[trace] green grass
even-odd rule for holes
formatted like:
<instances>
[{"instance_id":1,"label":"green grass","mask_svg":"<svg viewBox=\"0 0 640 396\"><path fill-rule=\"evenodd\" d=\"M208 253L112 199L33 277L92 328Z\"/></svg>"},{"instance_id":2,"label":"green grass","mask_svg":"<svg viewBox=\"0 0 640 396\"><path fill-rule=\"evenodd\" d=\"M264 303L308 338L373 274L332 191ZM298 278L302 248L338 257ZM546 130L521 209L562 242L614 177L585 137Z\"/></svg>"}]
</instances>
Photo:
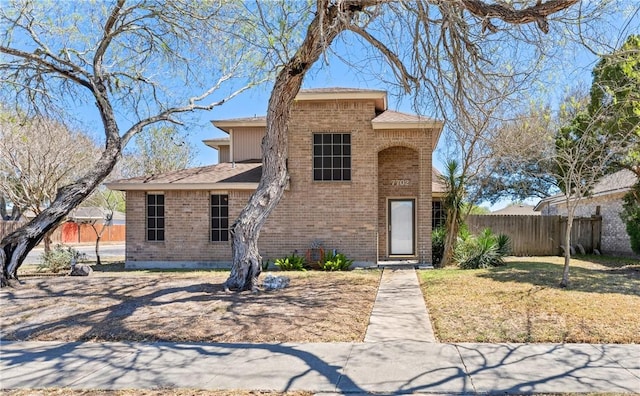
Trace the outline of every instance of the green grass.
<instances>
[{"instance_id":1,"label":"green grass","mask_svg":"<svg viewBox=\"0 0 640 396\"><path fill-rule=\"evenodd\" d=\"M556 257L538 258L510 258L506 266L484 270L441 269L419 272L425 299L439 340L445 342L578 342L601 343L640 343L640 323L637 319L637 309L640 305L640 263L636 260L582 257L572 259L569 289L559 288L562 271L562 258Z\"/></svg>"}]
</instances>

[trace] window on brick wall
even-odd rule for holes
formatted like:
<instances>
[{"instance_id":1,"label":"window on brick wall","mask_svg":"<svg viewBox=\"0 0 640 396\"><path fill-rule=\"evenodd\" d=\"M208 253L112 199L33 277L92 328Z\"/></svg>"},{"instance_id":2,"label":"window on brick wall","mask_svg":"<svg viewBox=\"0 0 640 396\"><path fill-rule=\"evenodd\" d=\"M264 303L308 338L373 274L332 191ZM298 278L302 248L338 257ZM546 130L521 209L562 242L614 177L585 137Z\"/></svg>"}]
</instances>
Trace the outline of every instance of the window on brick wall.
<instances>
[{"instance_id":1,"label":"window on brick wall","mask_svg":"<svg viewBox=\"0 0 640 396\"><path fill-rule=\"evenodd\" d=\"M313 179L317 181L344 181L351 180L351 135L347 133L315 133L313 136Z\"/></svg>"},{"instance_id":2,"label":"window on brick wall","mask_svg":"<svg viewBox=\"0 0 640 396\"><path fill-rule=\"evenodd\" d=\"M434 200L432 203L432 229L436 230L435 229L445 224L446 214L444 207L442 202Z\"/></svg>"},{"instance_id":3,"label":"window on brick wall","mask_svg":"<svg viewBox=\"0 0 640 396\"><path fill-rule=\"evenodd\" d=\"M146 211L147 221L146 225L147 231L147 241L165 241L165 229L164 194L148 193L146 199Z\"/></svg>"},{"instance_id":4,"label":"window on brick wall","mask_svg":"<svg viewBox=\"0 0 640 396\"><path fill-rule=\"evenodd\" d=\"M215 242L228 241L229 239L229 216L228 195L212 194L211 197L211 241Z\"/></svg>"}]
</instances>

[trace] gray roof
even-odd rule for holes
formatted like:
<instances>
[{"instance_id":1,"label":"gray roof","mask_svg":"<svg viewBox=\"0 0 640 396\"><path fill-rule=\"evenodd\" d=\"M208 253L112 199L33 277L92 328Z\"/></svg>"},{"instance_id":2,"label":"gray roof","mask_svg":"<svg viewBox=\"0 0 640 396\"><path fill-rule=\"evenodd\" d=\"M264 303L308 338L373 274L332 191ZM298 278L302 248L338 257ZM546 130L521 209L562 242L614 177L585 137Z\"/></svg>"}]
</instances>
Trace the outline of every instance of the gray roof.
<instances>
[{"instance_id":1,"label":"gray roof","mask_svg":"<svg viewBox=\"0 0 640 396\"><path fill-rule=\"evenodd\" d=\"M502 209L494 211L489 213L491 215L540 215L540 212L534 212L534 205L516 204L512 204Z\"/></svg>"},{"instance_id":2,"label":"gray roof","mask_svg":"<svg viewBox=\"0 0 640 396\"><path fill-rule=\"evenodd\" d=\"M626 169L624 169L614 173L605 176L595 185L590 197L596 197L622 193L629 191L634 184L638 182L638 178L635 173ZM546 205L553 205L561 202L567 197L563 194L558 194L541 200L535 207L534 210L539 211Z\"/></svg>"}]
</instances>

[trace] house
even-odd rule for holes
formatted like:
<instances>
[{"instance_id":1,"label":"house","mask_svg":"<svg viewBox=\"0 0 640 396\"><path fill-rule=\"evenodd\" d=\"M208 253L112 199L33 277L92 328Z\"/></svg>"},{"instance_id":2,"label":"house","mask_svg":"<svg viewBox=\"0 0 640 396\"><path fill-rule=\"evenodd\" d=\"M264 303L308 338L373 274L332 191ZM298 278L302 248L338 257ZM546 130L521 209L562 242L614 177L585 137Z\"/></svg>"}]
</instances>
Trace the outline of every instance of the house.
<instances>
[{"instance_id":1,"label":"house","mask_svg":"<svg viewBox=\"0 0 640 396\"><path fill-rule=\"evenodd\" d=\"M270 216L260 234L259 248L264 260L278 258L296 252L303 256L315 241L321 241L325 250L337 250L354 259L357 265L373 264L380 260L410 259L430 264L434 171L432 167L432 154L443 128L443 121L389 110L386 91L343 88L301 90L297 96L291 114L288 156L290 183L280 203ZM266 117L252 117L211 121L213 125L228 134L225 138L204 140L205 144L219 151L219 163L145 178L141 177L109 183L108 188L126 191L127 222L126 266L130 268L167 267L229 266L231 259L229 227L240 212L257 186L261 175L261 141L266 129ZM436 190L442 195L442 188L436 182Z\"/></svg>"},{"instance_id":2,"label":"house","mask_svg":"<svg viewBox=\"0 0 640 396\"><path fill-rule=\"evenodd\" d=\"M631 256L634 254L631 248L630 239L626 231L626 226L620 217L624 196L638 180L635 174L628 170L622 170L602 178L595 186L590 196L581 200L576 208L575 216L587 217L597 215L602 216L601 249L603 254ZM566 195L559 194L542 200L536 205L534 210L539 211L544 215L567 215Z\"/></svg>"},{"instance_id":3,"label":"house","mask_svg":"<svg viewBox=\"0 0 640 396\"><path fill-rule=\"evenodd\" d=\"M534 210L536 208L532 205L528 205L520 203L512 204L504 208L494 211L490 212L489 215L516 215L523 216L540 215L541 213Z\"/></svg>"}]
</instances>

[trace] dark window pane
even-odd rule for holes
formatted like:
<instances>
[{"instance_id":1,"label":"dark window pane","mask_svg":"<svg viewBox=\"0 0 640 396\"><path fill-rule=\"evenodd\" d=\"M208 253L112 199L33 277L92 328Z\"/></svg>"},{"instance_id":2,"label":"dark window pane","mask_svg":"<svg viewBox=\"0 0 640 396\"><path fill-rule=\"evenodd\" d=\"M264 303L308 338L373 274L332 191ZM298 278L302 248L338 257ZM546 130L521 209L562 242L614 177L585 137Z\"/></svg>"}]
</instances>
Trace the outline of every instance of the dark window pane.
<instances>
[{"instance_id":1,"label":"dark window pane","mask_svg":"<svg viewBox=\"0 0 640 396\"><path fill-rule=\"evenodd\" d=\"M212 230L212 241L220 241L220 231L218 230Z\"/></svg>"},{"instance_id":2,"label":"dark window pane","mask_svg":"<svg viewBox=\"0 0 640 396\"><path fill-rule=\"evenodd\" d=\"M341 168L342 166L342 159L339 157L333 157L332 162L332 166L334 169L337 168Z\"/></svg>"},{"instance_id":3,"label":"dark window pane","mask_svg":"<svg viewBox=\"0 0 640 396\"><path fill-rule=\"evenodd\" d=\"M156 195L150 194L148 195L147 196L147 204L150 205L154 205L156 201Z\"/></svg>"},{"instance_id":4,"label":"dark window pane","mask_svg":"<svg viewBox=\"0 0 640 396\"><path fill-rule=\"evenodd\" d=\"M346 156L350 156L351 154L351 146L349 145L343 145L343 149L342 154Z\"/></svg>"},{"instance_id":5,"label":"dark window pane","mask_svg":"<svg viewBox=\"0 0 640 396\"><path fill-rule=\"evenodd\" d=\"M332 146L330 145L324 145L323 148L323 155L331 155L332 151Z\"/></svg>"},{"instance_id":6,"label":"dark window pane","mask_svg":"<svg viewBox=\"0 0 640 396\"><path fill-rule=\"evenodd\" d=\"M164 229L165 225L164 224L164 218L157 218L156 221L156 228L163 229Z\"/></svg>"},{"instance_id":7,"label":"dark window pane","mask_svg":"<svg viewBox=\"0 0 640 396\"><path fill-rule=\"evenodd\" d=\"M221 203L225 205L228 205L228 195L222 195L221 198Z\"/></svg>"},{"instance_id":8,"label":"dark window pane","mask_svg":"<svg viewBox=\"0 0 640 396\"><path fill-rule=\"evenodd\" d=\"M351 180L351 170L347 169L346 169L344 170L343 171L343 176L342 180Z\"/></svg>"},{"instance_id":9,"label":"dark window pane","mask_svg":"<svg viewBox=\"0 0 640 396\"><path fill-rule=\"evenodd\" d=\"M324 169L323 172L322 180L332 180L332 173L331 169Z\"/></svg>"},{"instance_id":10,"label":"dark window pane","mask_svg":"<svg viewBox=\"0 0 640 396\"><path fill-rule=\"evenodd\" d=\"M220 208L220 217L228 217L228 207L226 206L224 206Z\"/></svg>"},{"instance_id":11,"label":"dark window pane","mask_svg":"<svg viewBox=\"0 0 640 396\"><path fill-rule=\"evenodd\" d=\"M156 216L160 217L164 217L164 206L158 206L156 209Z\"/></svg>"},{"instance_id":12,"label":"dark window pane","mask_svg":"<svg viewBox=\"0 0 640 396\"><path fill-rule=\"evenodd\" d=\"M314 146L314 150L313 152L314 156L321 156L322 154L322 146L320 145L316 145Z\"/></svg>"},{"instance_id":13,"label":"dark window pane","mask_svg":"<svg viewBox=\"0 0 640 396\"><path fill-rule=\"evenodd\" d=\"M159 205L164 205L164 195L159 194L159 195L156 196L156 203Z\"/></svg>"},{"instance_id":14,"label":"dark window pane","mask_svg":"<svg viewBox=\"0 0 640 396\"><path fill-rule=\"evenodd\" d=\"M156 215L156 207L154 206L149 206L147 210L147 212L148 216L153 217L157 216Z\"/></svg>"},{"instance_id":15,"label":"dark window pane","mask_svg":"<svg viewBox=\"0 0 640 396\"><path fill-rule=\"evenodd\" d=\"M332 139L332 135L327 133L322 135L322 140L323 144L331 144Z\"/></svg>"},{"instance_id":16,"label":"dark window pane","mask_svg":"<svg viewBox=\"0 0 640 396\"><path fill-rule=\"evenodd\" d=\"M322 135L320 134L314 134L313 136L313 140L314 144L318 145L319 144L322 142Z\"/></svg>"},{"instance_id":17,"label":"dark window pane","mask_svg":"<svg viewBox=\"0 0 640 396\"><path fill-rule=\"evenodd\" d=\"M214 217L220 217L220 208L218 207L212 207L212 211L211 216Z\"/></svg>"},{"instance_id":18,"label":"dark window pane","mask_svg":"<svg viewBox=\"0 0 640 396\"><path fill-rule=\"evenodd\" d=\"M159 241L164 241L164 230L160 230L156 231L156 240Z\"/></svg>"},{"instance_id":19,"label":"dark window pane","mask_svg":"<svg viewBox=\"0 0 640 396\"><path fill-rule=\"evenodd\" d=\"M342 134L334 134L333 137L333 143L334 145L343 143L342 142Z\"/></svg>"},{"instance_id":20,"label":"dark window pane","mask_svg":"<svg viewBox=\"0 0 640 396\"><path fill-rule=\"evenodd\" d=\"M313 165L315 169L321 168L322 166L322 158L320 157L315 157L313 161Z\"/></svg>"},{"instance_id":21,"label":"dark window pane","mask_svg":"<svg viewBox=\"0 0 640 396\"><path fill-rule=\"evenodd\" d=\"M324 157L323 160L323 168L328 169L326 168L331 168L332 164L332 162L331 157Z\"/></svg>"},{"instance_id":22,"label":"dark window pane","mask_svg":"<svg viewBox=\"0 0 640 396\"><path fill-rule=\"evenodd\" d=\"M156 227L156 219L154 218L148 218L147 221L147 228L150 229L155 229Z\"/></svg>"},{"instance_id":23,"label":"dark window pane","mask_svg":"<svg viewBox=\"0 0 640 396\"><path fill-rule=\"evenodd\" d=\"M332 180L342 180L342 171L339 169L334 169L333 172L333 176Z\"/></svg>"},{"instance_id":24,"label":"dark window pane","mask_svg":"<svg viewBox=\"0 0 640 396\"><path fill-rule=\"evenodd\" d=\"M224 230L220 232L220 241L228 241L229 239L229 234L227 230Z\"/></svg>"},{"instance_id":25,"label":"dark window pane","mask_svg":"<svg viewBox=\"0 0 640 396\"><path fill-rule=\"evenodd\" d=\"M351 142L351 135L349 134L343 134L342 137L342 143L345 144L350 144Z\"/></svg>"},{"instance_id":26,"label":"dark window pane","mask_svg":"<svg viewBox=\"0 0 640 396\"><path fill-rule=\"evenodd\" d=\"M220 196L218 195L212 195L211 198L211 205L219 205L219 200Z\"/></svg>"},{"instance_id":27,"label":"dark window pane","mask_svg":"<svg viewBox=\"0 0 640 396\"><path fill-rule=\"evenodd\" d=\"M213 218L212 221L212 227L213 229L217 229L220 228L220 219L216 218Z\"/></svg>"},{"instance_id":28,"label":"dark window pane","mask_svg":"<svg viewBox=\"0 0 640 396\"><path fill-rule=\"evenodd\" d=\"M349 157L343 157L342 166L345 168L351 168L351 158Z\"/></svg>"},{"instance_id":29,"label":"dark window pane","mask_svg":"<svg viewBox=\"0 0 640 396\"><path fill-rule=\"evenodd\" d=\"M314 172L314 180L322 180L322 170L320 169L315 169Z\"/></svg>"},{"instance_id":30,"label":"dark window pane","mask_svg":"<svg viewBox=\"0 0 640 396\"><path fill-rule=\"evenodd\" d=\"M228 229L229 225L228 218L224 218L220 220L220 228L224 229Z\"/></svg>"},{"instance_id":31,"label":"dark window pane","mask_svg":"<svg viewBox=\"0 0 640 396\"><path fill-rule=\"evenodd\" d=\"M147 240L150 241L155 241L156 239L155 231L153 230L148 230L147 233Z\"/></svg>"},{"instance_id":32,"label":"dark window pane","mask_svg":"<svg viewBox=\"0 0 640 396\"><path fill-rule=\"evenodd\" d=\"M333 148L333 155L341 155L342 153L342 145L335 145L334 143Z\"/></svg>"}]
</instances>

